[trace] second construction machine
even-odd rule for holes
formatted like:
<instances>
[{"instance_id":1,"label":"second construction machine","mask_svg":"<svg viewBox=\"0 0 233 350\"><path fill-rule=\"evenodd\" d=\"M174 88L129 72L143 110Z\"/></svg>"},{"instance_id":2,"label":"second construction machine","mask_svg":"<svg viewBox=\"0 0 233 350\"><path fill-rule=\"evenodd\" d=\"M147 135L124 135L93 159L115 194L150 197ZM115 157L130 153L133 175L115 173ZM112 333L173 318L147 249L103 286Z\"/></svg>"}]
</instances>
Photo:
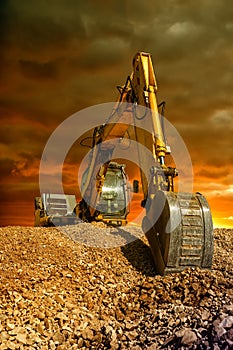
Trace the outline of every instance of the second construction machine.
<instances>
[{"instance_id":1,"label":"second construction machine","mask_svg":"<svg viewBox=\"0 0 233 350\"><path fill-rule=\"evenodd\" d=\"M90 159L82 189L82 199L77 208L77 213L82 220L87 221L110 219L113 213L101 211L98 203L103 202L103 188L108 170L111 166L112 156L118 140L124 139L129 132L129 128L133 125L136 143L144 147L138 147L138 157L140 161L141 174L141 184L143 195L142 206L147 210L142 222L142 227L150 246L158 273L163 275L172 272L178 272L188 267L211 268L213 252L213 227L210 209L205 197L201 193L174 192L174 178L178 175L176 169L166 165L167 155L171 152L166 142L162 120L159 112L157 100L157 85L150 53L138 52L133 59L133 70L123 87L119 87L119 98L107 122L100 126L95 128L93 136L93 141ZM123 207L122 210L115 209L115 219L126 219L127 211ZM149 121L151 128L150 132L144 130L143 124ZM152 155L153 165L148 160L148 152ZM116 209L120 205L115 197ZM140 112L140 106L145 107ZM124 207L128 206L125 200Z\"/></svg>"}]
</instances>

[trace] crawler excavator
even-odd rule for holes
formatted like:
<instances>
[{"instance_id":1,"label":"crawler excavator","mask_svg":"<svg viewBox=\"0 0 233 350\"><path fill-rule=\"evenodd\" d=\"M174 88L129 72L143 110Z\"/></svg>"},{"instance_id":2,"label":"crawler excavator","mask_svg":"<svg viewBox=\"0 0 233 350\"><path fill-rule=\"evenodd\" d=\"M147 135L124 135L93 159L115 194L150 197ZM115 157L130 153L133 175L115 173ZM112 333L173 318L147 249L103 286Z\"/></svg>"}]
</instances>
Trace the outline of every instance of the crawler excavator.
<instances>
[{"instance_id":1,"label":"crawler excavator","mask_svg":"<svg viewBox=\"0 0 233 350\"><path fill-rule=\"evenodd\" d=\"M91 150L89 154L88 166L83 174L80 188L82 198L75 208L73 203L71 212L63 207L63 213L58 210L61 206L56 196L55 209L49 214L46 198L52 197L52 195L36 199L36 226L64 217L70 217L73 221L73 208L78 218L86 222L99 221L117 225L126 224L129 210L130 192L123 164L113 162L115 149L120 142L128 137L133 130L136 142L140 168L141 184L143 195L142 206L146 212L142 222L142 228L148 240L158 273L162 275L174 272L179 272L189 267L211 268L213 252L213 229L212 218L209 206L204 196L199 193L182 192L174 190L174 179L178 174L176 168L168 166L167 159L171 151L167 143L164 128L157 101L157 84L150 53L140 52L134 56L132 74L128 77L124 86L118 87L119 95L114 107L105 123L96 127L93 132ZM148 123L149 127L146 131L145 124Z\"/></svg>"},{"instance_id":2,"label":"crawler excavator","mask_svg":"<svg viewBox=\"0 0 233 350\"><path fill-rule=\"evenodd\" d=\"M143 194L142 206L147 210L142 222L142 227L150 245L157 271L162 275L173 272L178 272L189 267L211 268L213 252L213 229L212 218L209 206L204 196L200 193L174 192L174 179L178 174L176 169L166 165L166 158L170 151L166 139L157 101L157 85L150 53L139 52L134 56L132 74L128 77L124 86L118 87L119 95L115 106L106 123L94 129L92 147L88 166L82 188L82 198L77 207L77 215L84 221L102 220L106 222L115 220L119 222L125 221L127 216L127 187L123 181L124 191L121 196L122 204L114 196L114 190L117 191L116 184L116 177L112 176L112 181L107 173L118 166L110 161L118 141L124 139L129 129L129 125L134 126L135 137L137 144L144 146L138 148L138 155L140 162L141 183ZM114 197L115 209L110 206L111 210L101 208L99 202L103 204L106 193L109 204ZM149 133L145 131L143 126L146 121L150 121L151 129ZM148 150L153 156L153 164L148 163ZM105 181L109 182L107 187L111 190L107 195ZM140 106L144 107L144 112L140 116ZM118 170L120 175L122 169L119 165Z\"/></svg>"}]
</instances>

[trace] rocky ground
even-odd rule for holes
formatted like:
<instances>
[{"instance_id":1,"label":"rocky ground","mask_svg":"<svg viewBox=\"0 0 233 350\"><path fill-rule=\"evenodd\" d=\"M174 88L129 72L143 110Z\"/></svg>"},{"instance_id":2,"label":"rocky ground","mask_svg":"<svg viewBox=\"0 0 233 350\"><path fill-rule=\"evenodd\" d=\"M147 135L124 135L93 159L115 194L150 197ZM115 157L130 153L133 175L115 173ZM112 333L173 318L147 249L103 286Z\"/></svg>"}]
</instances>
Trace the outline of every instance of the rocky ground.
<instances>
[{"instance_id":1,"label":"rocky ground","mask_svg":"<svg viewBox=\"0 0 233 350\"><path fill-rule=\"evenodd\" d=\"M129 349L133 350L148 349L233 349L233 229L215 229L215 251L212 272L198 269L189 269L178 274L174 274L163 277L156 275L150 251L145 238L135 239L141 233L134 228L133 232L110 230L89 224L81 224L80 231L75 234L71 227L66 234L54 228L10 227L0 228L0 349L52 349ZM131 241L128 245L121 246L122 240Z\"/></svg>"}]
</instances>

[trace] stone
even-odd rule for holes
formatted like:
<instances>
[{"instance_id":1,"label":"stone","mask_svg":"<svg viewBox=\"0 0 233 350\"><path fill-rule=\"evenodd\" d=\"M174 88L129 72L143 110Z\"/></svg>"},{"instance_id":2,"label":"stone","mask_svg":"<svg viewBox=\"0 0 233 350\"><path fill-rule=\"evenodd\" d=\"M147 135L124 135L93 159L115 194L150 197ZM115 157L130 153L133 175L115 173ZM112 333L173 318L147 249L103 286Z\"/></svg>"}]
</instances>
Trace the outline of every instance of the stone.
<instances>
[{"instance_id":1,"label":"stone","mask_svg":"<svg viewBox=\"0 0 233 350\"><path fill-rule=\"evenodd\" d=\"M111 339L110 343L111 349L118 349L117 343L118 343L116 331L115 333L115 330L112 330L111 335Z\"/></svg>"},{"instance_id":2,"label":"stone","mask_svg":"<svg viewBox=\"0 0 233 350\"><path fill-rule=\"evenodd\" d=\"M56 294L54 298L57 302L63 305L64 303L64 299L61 297L63 296L61 296L57 294Z\"/></svg>"},{"instance_id":3,"label":"stone","mask_svg":"<svg viewBox=\"0 0 233 350\"><path fill-rule=\"evenodd\" d=\"M52 341L54 340L50 340L49 343L49 349L51 350L55 350L56 348L56 346L54 342Z\"/></svg>"},{"instance_id":4,"label":"stone","mask_svg":"<svg viewBox=\"0 0 233 350\"><path fill-rule=\"evenodd\" d=\"M233 340L233 329L232 327L229 331L228 329L227 335L228 339Z\"/></svg>"},{"instance_id":5,"label":"stone","mask_svg":"<svg viewBox=\"0 0 233 350\"><path fill-rule=\"evenodd\" d=\"M16 340L21 343L23 344L27 344L27 334L25 333L18 333L16 336Z\"/></svg>"},{"instance_id":6,"label":"stone","mask_svg":"<svg viewBox=\"0 0 233 350\"><path fill-rule=\"evenodd\" d=\"M137 331L135 330L131 330L133 331L128 331L126 334L127 336L131 341L136 339L138 336L139 335Z\"/></svg>"},{"instance_id":7,"label":"stone","mask_svg":"<svg viewBox=\"0 0 233 350\"><path fill-rule=\"evenodd\" d=\"M37 335L35 335L31 338L35 341L34 342L38 343L42 342L42 339Z\"/></svg>"},{"instance_id":8,"label":"stone","mask_svg":"<svg viewBox=\"0 0 233 350\"><path fill-rule=\"evenodd\" d=\"M229 305L224 305L223 310L223 312L230 313L228 314L233 315L233 304Z\"/></svg>"},{"instance_id":9,"label":"stone","mask_svg":"<svg viewBox=\"0 0 233 350\"><path fill-rule=\"evenodd\" d=\"M219 337L220 337L226 333L226 331L223 326L219 325L220 326L215 327L215 331L218 336Z\"/></svg>"},{"instance_id":10,"label":"stone","mask_svg":"<svg viewBox=\"0 0 233 350\"><path fill-rule=\"evenodd\" d=\"M229 339L226 340L228 344L230 349L233 349L233 341Z\"/></svg>"},{"instance_id":11,"label":"stone","mask_svg":"<svg viewBox=\"0 0 233 350\"><path fill-rule=\"evenodd\" d=\"M81 333L84 340L92 340L94 335L92 330L90 328L86 328L81 332L83 333Z\"/></svg>"},{"instance_id":12,"label":"stone","mask_svg":"<svg viewBox=\"0 0 233 350\"><path fill-rule=\"evenodd\" d=\"M145 349L149 350L157 350L158 349L158 345L159 344L156 343L152 344ZM140 347L139 349L141 349Z\"/></svg>"},{"instance_id":13,"label":"stone","mask_svg":"<svg viewBox=\"0 0 233 350\"><path fill-rule=\"evenodd\" d=\"M44 335L44 331L43 326L40 322L39 324L37 324L36 328L38 332L42 335Z\"/></svg>"},{"instance_id":14,"label":"stone","mask_svg":"<svg viewBox=\"0 0 233 350\"><path fill-rule=\"evenodd\" d=\"M201 314L201 319L204 321L208 320L210 318L210 314L209 310L204 310Z\"/></svg>"},{"instance_id":15,"label":"stone","mask_svg":"<svg viewBox=\"0 0 233 350\"><path fill-rule=\"evenodd\" d=\"M15 328L15 324L8 322L7 322L6 326L6 330L9 331L13 330Z\"/></svg>"},{"instance_id":16,"label":"stone","mask_svg":"<svg viewBox=\"0 0 233 350\"><path fill-rule=\"evenodd\" d=\"M39 319L43 320L45 317L45 313L38 310L36 315Z\"/></svg>"},{"instance_id":17,"label":"stone","mask_svg":"<svg viewBox=\"0 0 233 350\"><path fill-rule=\"evenodd\" d=\"M59 331L58 331L52 336L54 337L52 337L55 344L58 343L56 344L61 344L65 339L63 334Z\"/></svg>"},{"instance_id":18,"label":"stone","mask_svg":"<svg viewBox=\"0 0 233 350\"><path fill-rule=\"evenodd\" d=\"M184 345L188 345L188 346L195 342L196 340L197 342L197 336L194 332L190 330L186 330L186 331L183 336L181 340L181 343Z\"/></svg>"},{"instance_id":19,"label":"stone","mask_svg":"<svg viewBox=\"0 0 233 350\"><path fill-rule=\"evenodd\" d=\"M224 318L220 324L220 326L224 327L225 328L231 328L233 325L233 316L226 316L228 317Z\"/></svg>"},{"instance_id":20,"label":"stone","mask_svg":"<svg viewBox=\"0 0 233 350\"><path fill-rule=\"evenodd\" d=\"M213 350L221 350L218 344L216 343L214 344L213 345Z\"/></svg>"},{"instance_id":21,"label":"stone","mask_svg":"<svg viewBox=\"0 0 233 350\"><path fill-rule=\"evenodd\" d=\"M181 338L182 338L187 331L192 330L190 329L182 329L175 332L176 337Z\"/></svg>"},{"instance_id":22,"label":"stone","mask_svg":"<svg viewBox=\"0 0 233 350\"><path fill-rule=\"evenodd\" d=\"M14 350L17 349L18 346L14 343L16 342L11 341L7 341L6 346L2 347L2 349ZM0 348L1 350L1 346Z\"/></svg>"},{"instance_id":23,"label":"stone","mask_svg":"<svg viewBox=\"0 0 233 350\"><path fill-rule=\"evenodd\" d=\"M78 340L77 344L78 346L78 348L82 348L84 344L84 342L83 338L80 337Z\"/></svg>"},{"instance_id":24,"label":"stone","mask_svg":"<svg viewBox=\"0 0 233 350\"><path fill-rule=\"evenodd\" d=\"M50 329L50 323L48 319L49 318L45 318L44 323L46 329Z\"/></svg>"},{"instance_id":25,"label":"stone","mask_svg":"<svg viewBox=\"0 0 233 350\"><path fill-rule=\"evenodd\" d=\"M115 312L116 319L119 321L123 321L125 316L124 315L119 309L116 309Z\"/></svg>"}]
</instances>

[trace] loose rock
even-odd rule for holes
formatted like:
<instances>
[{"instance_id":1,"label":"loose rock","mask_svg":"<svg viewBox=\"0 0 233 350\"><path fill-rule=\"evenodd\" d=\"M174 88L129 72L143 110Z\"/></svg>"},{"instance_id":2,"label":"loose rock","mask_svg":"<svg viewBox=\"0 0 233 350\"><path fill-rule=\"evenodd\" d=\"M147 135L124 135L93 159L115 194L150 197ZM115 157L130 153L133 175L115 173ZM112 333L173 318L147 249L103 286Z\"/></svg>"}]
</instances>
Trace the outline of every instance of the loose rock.
<instances>
[{"instance_id":1,"label":"loose rock","mask_svg":"<svg viewBox=\"0 0 233 350\"><path fill-rule=\"evenodd\" d=\"M209 271L196 268L188 269L178 274L174 274L163 277L156 275L150 250L146 240L141 234L140 228L110 228L103 225L82 223L77 230L72 226L64 228L62 232L57 228L11 227L0 228L0 252L1 256L0 273L0 349L39 349L44 350L81 349L129 349L133 350L156 349L216 349L231 348L233 343L233 281L232 277L233 265L233 230L215 229L215 247L213 269Z\"/></svg>"}]
</instances>

